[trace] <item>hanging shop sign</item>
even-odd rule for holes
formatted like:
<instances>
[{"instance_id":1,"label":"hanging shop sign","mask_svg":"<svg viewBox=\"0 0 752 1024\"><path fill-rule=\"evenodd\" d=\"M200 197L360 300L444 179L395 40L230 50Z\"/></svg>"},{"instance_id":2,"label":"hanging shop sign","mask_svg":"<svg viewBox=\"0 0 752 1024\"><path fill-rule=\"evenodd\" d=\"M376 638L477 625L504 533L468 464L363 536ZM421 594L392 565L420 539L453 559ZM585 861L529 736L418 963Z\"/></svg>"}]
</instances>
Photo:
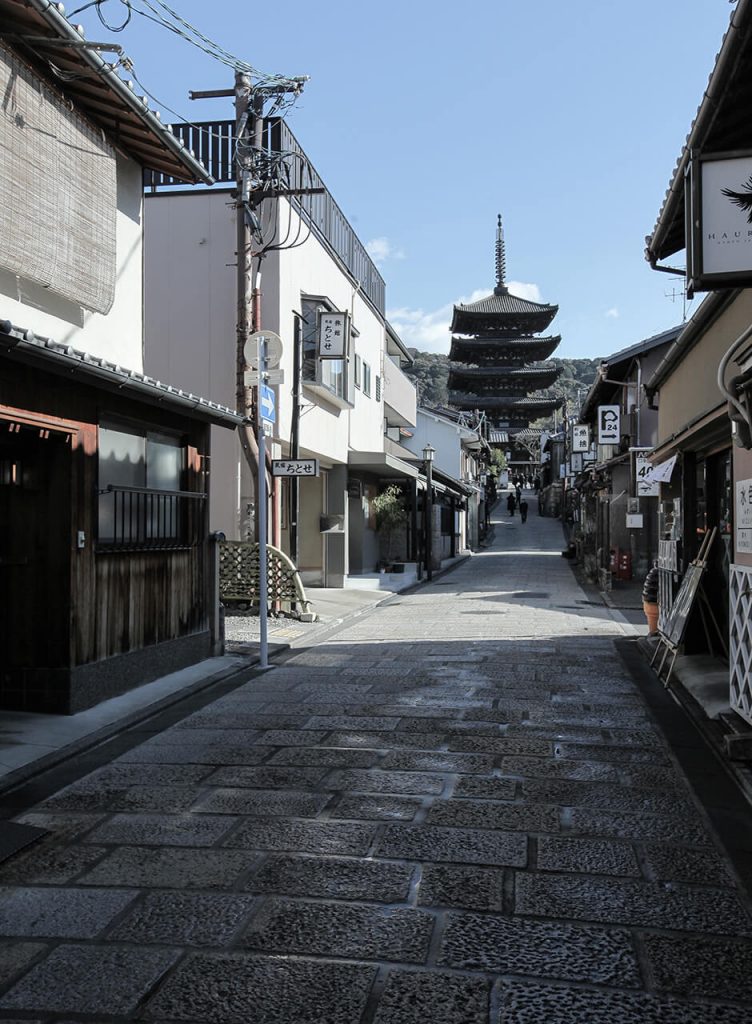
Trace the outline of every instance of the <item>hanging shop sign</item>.
<instances>
[{"instance_id":1,"label":"hanging shop sign","mask_svg":"<svg viewBox=\"0 0 752 1024\"><path fill-rule=\"evenodd\" d=\"M606 405L598 407L598 444L618 444L620 440L620 406L616 405Z\"/></svg>"},{"instance_id":2,"label":"hanging shop sign","mask_svg":"<svg viewBox=\"0 0 752 1024\"><path fill-rule=\"evenodd\" d=\"M635 455L635 477L636 495L639 497L649 497L658 496L660 492L659 482L654 478L654 467L644 455Z\"/></svg>"},{"instance_id":3,"label":"hanging shop sign","mask_svg":"<svg viewBox=\"0 0 752 1024\"><path fill-rule=\"evenodd\" d=\"M349 337L350 331L349 314L345 312L339 312L319 311L318 316L318 357L324 359L343 359L347 357L349 346Z\"/></svg>"},{"instance_id":4,"label":"hanging shop sign","mask_svg":"<svg viewBox=\"0 0 752 1024\"><path fill-rule=\"evenodd\" d=\"M590 432L587 424L574 424L572 427L572 452L579 453L583 453L588 451L590 444Z\"/></svg>"},{"instance_id":5,"label":"hanging shop sign","mask_svg":"<svg viewBox=\"0 0 752 1024\"><path fill-rule=\"evenodd\" d=\"M752 284L752 151L729 154L694 154L690 161L685 198L687 257L687 289L689 296L696 291L707 291L728 286L743 287Z\"/></svg>"},{"instance_id":6,"label":"hanging shop sign","mask_svg":"<svg viewBox=\"0 0 752 1024\"><path fill-rule=\"evenodd\" d=\"M736 542L735 547L736 553L752 554L752 480L748 479L736 482L735 490L736 494L736 515L735 520Z\"/></svg>"}]
</instances>

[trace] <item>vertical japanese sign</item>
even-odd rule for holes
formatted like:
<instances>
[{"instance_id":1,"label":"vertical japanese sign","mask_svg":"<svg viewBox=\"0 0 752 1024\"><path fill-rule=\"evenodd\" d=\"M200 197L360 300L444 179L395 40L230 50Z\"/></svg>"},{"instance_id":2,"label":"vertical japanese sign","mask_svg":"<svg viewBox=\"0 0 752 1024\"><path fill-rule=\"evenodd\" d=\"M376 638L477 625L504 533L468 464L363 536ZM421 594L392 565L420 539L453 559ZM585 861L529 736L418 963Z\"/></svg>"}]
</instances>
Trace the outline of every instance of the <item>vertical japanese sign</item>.
<instances>
[{"instance_id":1,"label":"vertical japanese sign","mask_svg":"<svg viewBox=\"0 0 752 1024\"><path fill-rule=\"evenodd\" d=\"M349 342L349 314L345 312L334 312L320 311L318 315L318 357L324 359L343 359L347 357Z\"/></svg>"},{"instance_id":2,"label":"vertical japanese sign","mask_svg":"<svg viewBox=\"0 0 752 1024\"><path fill-rule=\"evenodd\" d=\"M737 553L752 554L752 480L748 479L736 482L736 511L735 524L736 540L735 549Z\"/></svg>"},{"instance_id":3,"label":"vertical japanese sign","mask_svg":"<svg viewBox=\"0 0 752 1024\"><path fill-rule=\"evenodd\" d=\"M588 451L590 444L589 428L587 424L574 424L572 427L572 452L577 453L583 453Z\"/></svg>"},{"instance_id":4,"label":"vertical japanese sign","mask_svg":"<svg viewBox=\"0 0 752 1024\"><path fill-rule=\"evenodd\" d=\"M620 406L616 405L606 405L598 407L598 444L619 444L620 438Z\"/></svg>"}]
</instances>

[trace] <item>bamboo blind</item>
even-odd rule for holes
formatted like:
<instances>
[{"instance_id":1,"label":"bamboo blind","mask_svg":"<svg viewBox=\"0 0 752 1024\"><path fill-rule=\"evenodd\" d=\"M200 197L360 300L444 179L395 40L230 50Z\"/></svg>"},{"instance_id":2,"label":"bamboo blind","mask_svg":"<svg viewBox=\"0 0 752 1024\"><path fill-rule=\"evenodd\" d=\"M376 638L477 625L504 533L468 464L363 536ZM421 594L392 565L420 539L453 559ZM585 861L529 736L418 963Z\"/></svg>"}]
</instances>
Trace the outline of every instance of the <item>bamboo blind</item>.
<instances>
[{"instance_id":1,"label":"bamboo blind","mask_svg":"<svg viewBox=\"0 0 752 1024\"><path fill-rule=\"evenodd\" d=\"M113 304L116 274L116 226L117 186L115 153L99 131L95 130L11 51L0 45L0 267L41 285L91 311L107 313Z\"/></svg>"}]
</instances>

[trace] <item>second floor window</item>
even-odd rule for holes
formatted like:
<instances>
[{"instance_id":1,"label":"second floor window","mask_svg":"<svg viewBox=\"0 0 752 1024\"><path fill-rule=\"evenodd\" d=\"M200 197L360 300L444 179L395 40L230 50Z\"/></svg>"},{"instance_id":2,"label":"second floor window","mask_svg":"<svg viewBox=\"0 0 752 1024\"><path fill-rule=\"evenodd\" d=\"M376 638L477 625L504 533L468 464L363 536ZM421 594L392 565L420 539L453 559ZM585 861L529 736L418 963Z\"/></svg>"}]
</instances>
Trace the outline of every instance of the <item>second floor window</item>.
<instances>
[{"instance_id":1,"label":"second floor window","mask_svg":"<svg viewBox=\"0 0 752 1024\"><path fill-rule=\"evenodd\" d=\"M301 303L302 321L303 380L322 385L340 398L347 399L346 360L318 359L317 351L318 311L332 309L329 304L320 299L303 298Z\"/></svg>"}]
</instances>

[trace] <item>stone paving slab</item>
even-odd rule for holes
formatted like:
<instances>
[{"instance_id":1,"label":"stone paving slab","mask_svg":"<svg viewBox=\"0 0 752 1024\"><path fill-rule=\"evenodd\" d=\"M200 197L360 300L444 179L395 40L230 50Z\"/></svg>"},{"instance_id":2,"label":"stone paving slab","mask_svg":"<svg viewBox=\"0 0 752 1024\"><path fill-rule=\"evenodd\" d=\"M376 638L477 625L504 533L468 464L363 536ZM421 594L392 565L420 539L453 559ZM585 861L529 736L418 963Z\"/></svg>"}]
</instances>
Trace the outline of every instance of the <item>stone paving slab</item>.
<instances>
[{"instance_id":1,"label":"stone paving slab","mask_svg":"<svg viewBox=\"0 0 752 1024\"><path fill-rule=\"evenodd\" d=\"M142 998L177 960L178 952L167 950L135 950L128 948L87 946L71 944L56 947L45 960L35 966L0 999L0 1009L27 1010L31 1012L48 1011L55 1013L101 1014L111 1016L125 1015L135 1010Z\"/></svg>"},{"instance_id":2,"label":"stone paving slab","mask_svg":"<svg viewBox=\"0 0 752 1024\"><path fill-rule=\"evenodd\" d=\"M373 1024L424 1024L429 1021L433 1024L487 1024L491 983L485 979L460 976L437 971L423 972L390 969L379 1001Z\"/></svg>"},{"instance_id":3,"label":"stone paving slab","mask_svg":"<svg viewBox=\"0 0 752 1024\"><path fill-rule=\"evenodd\" d=\"M136 894L132 891L113 889L65 889L49 887L0 888L0 936L76 938L95 938L133 901Z\"/></svg>"},{"instance_id":4,"label":"stone paving slab","mask_svg":"<svg viewBox=\"0 0 752 1024\"><path fill-rule=\"evenodd\" d=\"M195 955L184 961L146 1006L145 1019L160 1021L186 1021L198 1024L249 1024L255 1020L270 1024L351 1024L361 1018L376 971L373 965L335 963L270 956L230 954L222 956Z\"/></svg>"},{"instance_id":5,"label":"stone paving slab","mask_svg":"<svg viewBox=\"0 0 752 1024\"><path fill-rule=\"evenodd\" d=\"M385 907L339 902L309 902L278 897L269 897L254 918L242 941L246 948L275 953L301 954L422 964L426 960L435 920L433 915L421 909Z\"/></svg>"},{"instance_id":6,"label":"stone paving slab","mask_svg":"<svg viewBox=\"0 0 752 1024\"><path fill-rule=\"evenodd\" d=\"M615 990L578 988L530 983L505 983L499 986L500 1011L491 1024L580 1024L669 1024L750 1024L750 1014L747 1008L656 998L651 996L620 992Z\"/></svg>"},{"instance_id":7,"label":"stone paving slab","mask_svg":"<svg viewBox=\"0 0 752 1024\"><path fill-rule=\"evenodd\" d=\"M699 932L752 936L752 918L741 899L727 890L691 888L675 884L661 884L628 880L563 876L558 877L517 873L515 907L518 914L576 920L611 922Z\"/></svg>"},{"instance_id":8,"label":"stone paving slab","mask_svg":"<svg viewBox=\"0 0 752 1024\"><path fill-rule=\"evenodd\" d=\"M640 972L629 933L624 930L588 928L556 923L546 923L499 916L492 918L484 915L449 913L438 959L439 964L459 969L489 972L497 974L535 976L587 982L625 988L639 988Z\"/></svg>"},{"instance_id":9,"label":"stone paving slab","mask_svg":"<svg viewBox=\"0 0 752 1024\"><path fill-rule=\"evenodd\" d=\"M79 885L112 885L138 888L237 889L241 878L258 862L258 857L245 851L218 849L186 849L175 847L140 847L120 846L110 851L99 863L78 878Z\"/></svg>"},{"instance_id":10,"label":"stone paving slab","mask_svg":"<svg viewBox=\"0 0 752 1024\"><path fill-rule=\"evenodd\" d=\"M415 868L410 864L352 858L279 855L268 855L245 885L250 892L361 901L373 901L387 904L406 902Z\"/></svg>"}]
</instances>

